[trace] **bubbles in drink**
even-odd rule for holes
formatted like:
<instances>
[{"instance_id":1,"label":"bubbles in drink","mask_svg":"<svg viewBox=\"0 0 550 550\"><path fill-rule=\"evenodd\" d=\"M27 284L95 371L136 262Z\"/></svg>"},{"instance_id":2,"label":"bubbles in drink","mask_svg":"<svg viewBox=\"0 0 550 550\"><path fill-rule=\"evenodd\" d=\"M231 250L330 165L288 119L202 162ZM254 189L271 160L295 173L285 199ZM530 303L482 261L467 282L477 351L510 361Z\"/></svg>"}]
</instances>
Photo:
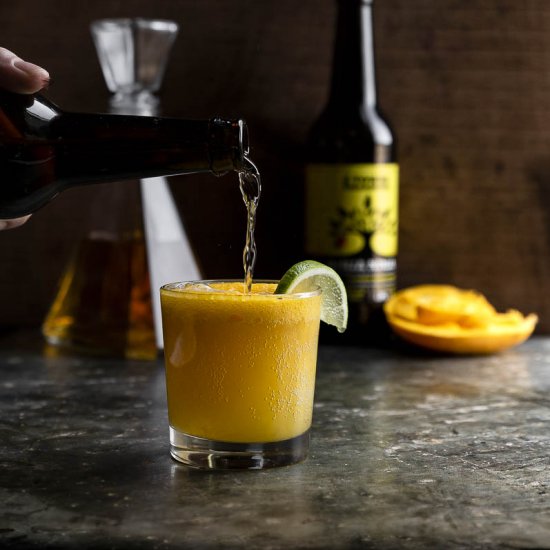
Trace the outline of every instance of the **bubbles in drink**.
<instances>
[{"instance_id":1,"label":"bubbles in drink","mask_svg":"<svg viewBox=\"0 0 550 550\"><path fill-rule=\"evenodd\" d=\"M174 289L179 290L191 291L208 292L213 292L217 291L208 284L199 282L187 282L183 283L179 283L176 285L174 285Z\"/></svg>"},{"instance_id":2,"label":"bubbles in drink","mask_svg":"<svg viewBox=\"0 0 550 550\"><path fill-rule=\"evenodd\" d=\"M242 295L242 291L240 290L226 287L225 285L219 288L216 287L204 282L184 282L170 285L170 289L173 290L188 292L195 292L216 294L229 294Z\"/></svg>"},{"instance_id":3,"label":"bubbles in drink","mask_svg":"<svg viewBox=\"0 0 550 550\"><path fill-rule=\"evenodd\" d=\"M245 157L244 167L239 172L239 176L240 188L247 211L247 222L246 241L243 254L244 280L244 291L249 294L252 289L253 274L256 258L256 245L254 235L256 220L256 213L261 191L261 183L259 171L249 158Z\"/></svg>"}]
</instances>

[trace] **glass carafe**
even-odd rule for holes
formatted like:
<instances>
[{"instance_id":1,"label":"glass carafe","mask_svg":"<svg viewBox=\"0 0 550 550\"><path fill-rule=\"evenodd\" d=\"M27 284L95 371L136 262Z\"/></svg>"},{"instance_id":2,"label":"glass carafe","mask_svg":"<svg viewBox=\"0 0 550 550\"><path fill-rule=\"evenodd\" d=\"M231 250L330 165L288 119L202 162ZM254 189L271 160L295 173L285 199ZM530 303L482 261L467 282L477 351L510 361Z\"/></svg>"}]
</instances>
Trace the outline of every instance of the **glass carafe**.
<instances>
[{"instance_id":1,"label":"glass carafe","mask_svg":"<svg viewBox=\"0 0 550 550\"><path fill-rule=\"evenodd\" d=\"M63 275L59 290L43 326L43 332L48 342L57 346L74 348L82 351L141 359L153 359L163 344L162 337L158 287L171 281L200 279L201 275L165 177L156 177L99 186L91 209L89 227L78 246ZM158 115L160 105L155 93L160 87L171 47L177 34L177 24L170 21L135 19L109 19L92 22L91 29L106 83L112 95L109 112L120 115Z\"/></svg>"}]
</instances>

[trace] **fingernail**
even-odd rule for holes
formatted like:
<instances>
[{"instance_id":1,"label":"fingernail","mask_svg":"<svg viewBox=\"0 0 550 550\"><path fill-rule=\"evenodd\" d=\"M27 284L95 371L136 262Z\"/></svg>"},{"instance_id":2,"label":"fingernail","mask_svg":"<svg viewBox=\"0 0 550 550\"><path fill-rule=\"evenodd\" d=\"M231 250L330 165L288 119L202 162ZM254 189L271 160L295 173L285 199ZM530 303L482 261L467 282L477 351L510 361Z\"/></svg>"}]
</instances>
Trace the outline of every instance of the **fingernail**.
<instances>
[{"instance_id":1,"label":"fingernail","mask_svg":"<svg viewBox=\"0 0 550 550\"><path fill-rule=\"evenodd\" d=\"M49 81L49 74L46 70L39 66L32 63L27 62L19 58L18 58L13 61L13 65L19 70L30 76L36 77L45 82Z\"/></svg>"}]
</instances>

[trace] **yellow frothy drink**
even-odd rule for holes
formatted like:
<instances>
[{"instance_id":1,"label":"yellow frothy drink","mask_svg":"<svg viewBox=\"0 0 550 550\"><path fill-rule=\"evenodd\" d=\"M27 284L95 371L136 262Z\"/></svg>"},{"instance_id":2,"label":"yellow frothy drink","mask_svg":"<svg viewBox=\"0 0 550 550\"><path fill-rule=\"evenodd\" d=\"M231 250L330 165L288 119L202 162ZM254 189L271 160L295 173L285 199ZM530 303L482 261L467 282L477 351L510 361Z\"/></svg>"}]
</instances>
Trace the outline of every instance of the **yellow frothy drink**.
<instances>
[{"instance_id":1,"label":"yellow frothy drink","mask_svg":"<svg viewBox=\"0 0 550 550\"><path fill-rule=\"evenodd\" d=\"M291 294L273 294L276 283L254 283L250 294L245 294L243 281L167 285L161 290L169 418L171 429L172 456L189 464L191 455L203 453L205 446L211 450L225 443L226 454L247 452L274 456L281 452L279 442L287 442L285 453L293 455L288 463L304 458L295 448L300 438L307 438L311 422L314 392L321 299L320 291ZM265 458L259 467L266 467Z\"/></svg>"}]
</instances>

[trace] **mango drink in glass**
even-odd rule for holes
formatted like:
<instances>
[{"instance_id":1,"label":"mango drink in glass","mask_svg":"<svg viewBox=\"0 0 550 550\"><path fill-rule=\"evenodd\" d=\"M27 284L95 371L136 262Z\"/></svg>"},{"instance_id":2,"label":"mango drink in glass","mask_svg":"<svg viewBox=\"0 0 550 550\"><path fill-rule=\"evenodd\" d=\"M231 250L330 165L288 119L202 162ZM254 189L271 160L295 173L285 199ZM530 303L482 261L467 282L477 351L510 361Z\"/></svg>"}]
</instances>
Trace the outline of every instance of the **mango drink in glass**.
<instances>
[{"instance_id":1,"label":"mango drink in glass","mask_svg":"<svg viewBox=\"0 0 550 550\"><path fill-rule=\"evenodd\" d=\"M255 469L290 464L302 460L307 456L313 404L321 303L321 290L291 294L274 294L276 282L254 282L251 293L246 293L242 281L208 281L196 283L173 283L162 287L161 294L171 454L177 460L194 467L212 469L237 468Z\"/></svg>"}]
</instances>

